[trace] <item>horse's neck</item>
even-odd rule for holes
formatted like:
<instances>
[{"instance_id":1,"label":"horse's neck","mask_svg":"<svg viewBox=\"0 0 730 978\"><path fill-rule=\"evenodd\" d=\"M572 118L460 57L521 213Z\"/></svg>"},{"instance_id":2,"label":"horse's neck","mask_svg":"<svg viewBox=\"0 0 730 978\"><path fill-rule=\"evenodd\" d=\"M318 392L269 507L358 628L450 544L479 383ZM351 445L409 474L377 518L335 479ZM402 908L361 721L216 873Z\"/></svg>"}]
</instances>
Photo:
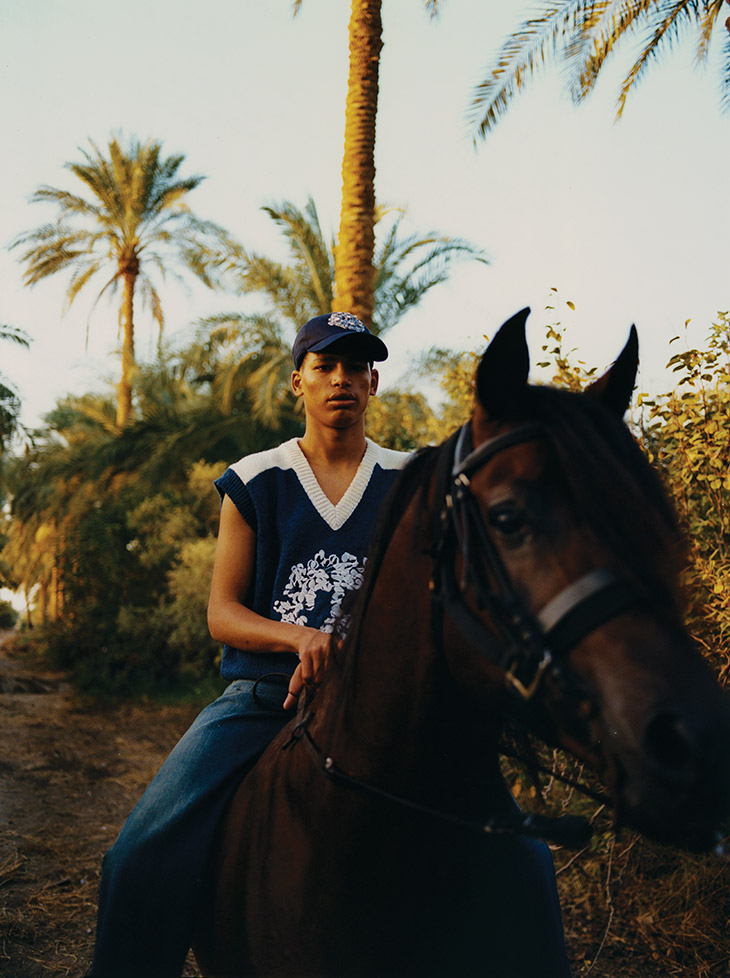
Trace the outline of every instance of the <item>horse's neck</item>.
<instances>
[{"instance_id":1,"label":"horse's neck","mask_svg":"<svg viewBox=\"0 0 730 978\"><path fill-rule=\"evenodd\" d=\"M336 684L327 692L332 701L316 723L331 755L347 772L375 781L384 788L422 796L436 780L443 789L444 778L462 784L464 779L455 768L461 765L465 738L480 740L481 751L487 750L485 727L472 705L466 703L450 677L432 619L429 586L432 569L429 551L430 527L418 497L411 504L394 533L383 560L363 620L356 653L355 673L346 692ZM476 722L481 731L465 730Z\"/></svg>"}]
</instances>

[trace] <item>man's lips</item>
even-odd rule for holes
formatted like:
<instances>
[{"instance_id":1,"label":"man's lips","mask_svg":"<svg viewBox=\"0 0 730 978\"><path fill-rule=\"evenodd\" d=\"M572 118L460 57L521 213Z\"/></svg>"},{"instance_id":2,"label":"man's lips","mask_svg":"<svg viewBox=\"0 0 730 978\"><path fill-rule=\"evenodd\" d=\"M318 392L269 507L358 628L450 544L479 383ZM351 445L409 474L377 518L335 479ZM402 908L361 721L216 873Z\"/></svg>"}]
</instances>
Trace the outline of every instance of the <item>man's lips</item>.
<instances>
[{"instance_id":1,"label":"man's lips","mask_svg":"<svg viewBox=\"0 0 730 978\"><path fill-rule=\"evenodd\" d=\"M330 403L341 404L348 404L353 403L357 400L353 395L345 394L338 394L340 395L335 395L328 399Z\"/></svg>"}]
</instances>

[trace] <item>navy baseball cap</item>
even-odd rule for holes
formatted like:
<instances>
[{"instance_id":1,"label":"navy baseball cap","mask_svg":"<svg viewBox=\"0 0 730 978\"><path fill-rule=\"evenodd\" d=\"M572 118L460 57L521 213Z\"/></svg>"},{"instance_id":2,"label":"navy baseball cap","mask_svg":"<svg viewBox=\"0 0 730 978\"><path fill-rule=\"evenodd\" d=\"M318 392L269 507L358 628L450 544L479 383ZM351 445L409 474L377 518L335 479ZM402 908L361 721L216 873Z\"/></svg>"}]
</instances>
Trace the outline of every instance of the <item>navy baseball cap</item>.
<instances>
[{"instance_id":1,"label":"navy baseball cap","mask_svg":"<svg viewBox=\"0 0 730 978\"><path fill-rule=\"evenodd\" d=\"M386 360L389 352L383 341L372 333L355 315L345 312L334 312L315 317L303 325L297 334L292 349L295 369L299 369L306 354L310 352L321 352L336 343L346 341L348 350L369 362Z\"/></svg>"}]
</instances>

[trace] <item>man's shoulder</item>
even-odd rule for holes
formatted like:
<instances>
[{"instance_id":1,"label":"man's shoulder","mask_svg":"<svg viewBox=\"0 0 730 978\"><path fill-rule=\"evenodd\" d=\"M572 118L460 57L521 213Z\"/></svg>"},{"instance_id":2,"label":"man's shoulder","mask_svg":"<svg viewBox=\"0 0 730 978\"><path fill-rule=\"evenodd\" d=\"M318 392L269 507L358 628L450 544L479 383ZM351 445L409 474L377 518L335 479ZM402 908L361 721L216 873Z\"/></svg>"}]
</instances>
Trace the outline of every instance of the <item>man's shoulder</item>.
<instances>
[{"instance_id":1,"label":"man's shoulder","mask_svg":"<svg viewBox=\"0 0 730 978\"><path fill-rule=\"evenodd\" d=\"M245 456L230 466L231 470L246 484L267 472L274 470L284 471L293 468L292 444L296 439L292 439L273 448Z\"/></svg>"},{"instance_id":2,"label":"man's shoulder","mask_svg":"<svg viewBox=\"0 0 730 978\"><path fill-rule=\"evenodd\" d=\"M373 461L383 469L390 470L401 470L412 456L411 453L389 449L379 445L375 442L369 441L373 455Z\"/></svg>"}]
</instances>

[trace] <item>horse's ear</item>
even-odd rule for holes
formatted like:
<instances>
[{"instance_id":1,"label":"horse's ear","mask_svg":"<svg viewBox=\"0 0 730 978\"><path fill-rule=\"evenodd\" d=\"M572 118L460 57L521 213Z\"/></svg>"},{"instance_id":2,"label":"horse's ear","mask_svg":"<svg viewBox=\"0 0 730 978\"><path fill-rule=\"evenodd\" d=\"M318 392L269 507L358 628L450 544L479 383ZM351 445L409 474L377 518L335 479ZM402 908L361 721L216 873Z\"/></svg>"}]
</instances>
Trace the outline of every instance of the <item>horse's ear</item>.
<instances>
[{"instance_id":1,"label":"horse's ear","mask_svg":"<svg viewBox=\"0 0 730 978\"><path fill-rule=\"evenodd\" d=\"M503 417L519 399L526 385L529 372L529 353L526 340L525 324L531 309L527 307L518 312L502 325L482 356L476 375L476 385L479 401L489 417Z\"/></svg>"},{"instance_id":2,"label":"horse's ear","mask_svg":"<svg viewBox=\"0 0 730 978\"><path fill-rule=\"evenodd\" d=\"M586 389L586 393L599 400L614 413L622 418L630 403L635 383L638 364L638 336L635 326L632 325L628 340L620 355L609 370L600 378L594 382Z\"/></svg>"}]
</instances>

